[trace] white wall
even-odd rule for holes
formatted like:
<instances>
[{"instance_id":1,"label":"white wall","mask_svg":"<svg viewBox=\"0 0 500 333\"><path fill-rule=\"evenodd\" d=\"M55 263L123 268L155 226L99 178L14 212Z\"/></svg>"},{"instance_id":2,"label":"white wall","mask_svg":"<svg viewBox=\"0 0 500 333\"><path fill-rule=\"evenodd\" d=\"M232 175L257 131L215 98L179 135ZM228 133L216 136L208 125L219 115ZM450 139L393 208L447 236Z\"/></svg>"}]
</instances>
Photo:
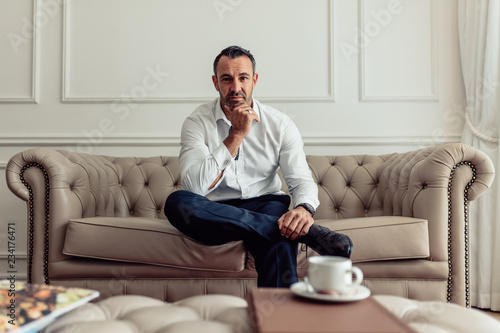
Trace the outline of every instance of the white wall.
<instances>
[{"instance_id":1,"label":"white wall","mask_svg":"<svg viewBox=\"0 0 500 333\"><path fill-rule=\"evenodd\" d=\"M452 0L232 0L0 0L0 114L3 120L0 125L0 259L5 267L0 266L0 273L6 272L7 238L7 223L15 223L17 235L17 258L26 258L26 205L10 193L5 184L5 167L10 157L21 150L43 146L110 155L176 155L178 151L179 131L184 118L199 104L218 96L211 83L212 61L221 49L234 43L250 49L256 58L259 80L255 93L257 98L282 110L296 122L304 138L306 154L376 154L417 149L424 146L460 140L464 94L461 83L456 21L457 3Z\"/></svg>"}]
</instances>

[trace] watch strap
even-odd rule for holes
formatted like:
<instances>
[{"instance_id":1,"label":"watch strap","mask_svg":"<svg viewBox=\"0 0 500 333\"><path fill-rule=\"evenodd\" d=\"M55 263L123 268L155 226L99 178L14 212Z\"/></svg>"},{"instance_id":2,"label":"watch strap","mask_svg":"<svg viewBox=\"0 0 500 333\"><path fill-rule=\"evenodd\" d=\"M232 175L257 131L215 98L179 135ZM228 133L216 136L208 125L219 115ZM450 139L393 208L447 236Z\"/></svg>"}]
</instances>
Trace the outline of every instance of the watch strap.
<instances>
[{"instance_id":1,"label":"watch strap","mask_svg":"<svg viewBox=\"0 0 500 333\"><path fill-rule=\"evenodd\" d=\"M299 207L300 206L307 210L311 215L313 217L316 211L315 210L313 206L307 203L301 203L296 206L297 207Z\"/></svg>"}]
</instances>

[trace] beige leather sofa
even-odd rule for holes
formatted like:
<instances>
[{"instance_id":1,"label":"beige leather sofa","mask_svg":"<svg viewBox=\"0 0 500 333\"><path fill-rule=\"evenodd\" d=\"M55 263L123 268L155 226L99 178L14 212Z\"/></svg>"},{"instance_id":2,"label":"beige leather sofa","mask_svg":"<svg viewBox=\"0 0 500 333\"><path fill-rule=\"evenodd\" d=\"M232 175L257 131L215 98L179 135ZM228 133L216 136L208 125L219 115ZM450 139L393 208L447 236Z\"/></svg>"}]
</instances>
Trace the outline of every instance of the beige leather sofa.
<instances>
[{"instance_id":1,"label":"beige leather sofa","mask_svg":"<svg viewBox=\"0 0 500 333\"><path fill-rule=\"evenodd\" d=\"M163 212L163 205L168 195L181 187L177 157L117 157L90 155L38 148L19 153L10 159L7 169L7 183L12 192L28 203L28 277L30 282L83 287L100 290L102 298L122 294L139 294L171 302L199 294L228 294L243 296L257 284L253 260L240 241L220 246L205 246L181 234L168 223ZM466 145L449 144L410 152L384 155L334 156L308 156L308 162L319 188L320 205L315 216L316 222L349 235L355 243L352 259L365 275L364 284L375 294L395 295L418 300L442 300L469 306L468 247L468 205L491 185L494 175L493 165L485 154ZM299 275L304 276L307 271L306 256L317 255L303 246L299 250Z\"/></svg>"}]
</instances>

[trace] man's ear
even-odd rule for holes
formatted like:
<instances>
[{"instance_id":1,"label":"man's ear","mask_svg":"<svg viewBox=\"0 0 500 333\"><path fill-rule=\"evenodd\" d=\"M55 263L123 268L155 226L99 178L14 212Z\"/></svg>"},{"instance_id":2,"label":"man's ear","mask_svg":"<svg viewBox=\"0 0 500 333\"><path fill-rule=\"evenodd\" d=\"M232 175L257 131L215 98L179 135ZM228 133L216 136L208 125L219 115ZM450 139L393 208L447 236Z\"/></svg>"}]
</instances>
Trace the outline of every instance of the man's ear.
<instances>
[{"instance_id":1,"label":"man's ear","mask_svg":"<svg viewBox=\"0 0 500 333\"><path fill-rule=\"evenodd\" d=\"M255 73L253 77L253 88L255 88L258 78L258 73Z\"/></svg>"},{"instance_id":2,"label":"man's ear","mask_svg":"<svg viewBox=\"0 0 500 333\"><path fill-rule=\"evenodd\" d=\"M217 77L214 75L212 75L212 79L214 86L217 91L219 91L218 82Z\"/></svg>"}]
</instances>

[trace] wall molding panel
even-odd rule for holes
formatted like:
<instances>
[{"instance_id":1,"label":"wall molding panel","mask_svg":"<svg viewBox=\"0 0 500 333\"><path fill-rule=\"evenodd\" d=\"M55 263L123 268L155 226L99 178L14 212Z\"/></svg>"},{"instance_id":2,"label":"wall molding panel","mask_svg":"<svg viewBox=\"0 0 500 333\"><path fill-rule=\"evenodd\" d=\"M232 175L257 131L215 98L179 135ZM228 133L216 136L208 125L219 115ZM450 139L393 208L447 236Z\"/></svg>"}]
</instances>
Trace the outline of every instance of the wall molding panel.
<instances>
[{"instance_id":1,"label":"wall molding panel","mask_svg":"<svg viewBox=\"0 0 500 333\"><path fill-rule=\"evenodd\" d=\"M0 147L4 146L9 147L74 147L80 145L90 145L108 147L142 147L146 146L163 147L180 147L180 137L176 136L137 136L113 136L103 137L99 144L92 144L87 137L81 136L50 137L46 136L40 137L0 137ZM375 146L380 145L384 146L411 145L418 145L424 142L433 142L436 144L455 142L460 142L461 134L454 135L432 136L311 136L303 135L303 141L305 146L350 146L354 145L369 146ZM0 168L4 165L0 161Z\"/></svg>"},{"instance_id":2,"label":"wall molding panel","mask_svg":"<svg viewBox=\"0 0 500 333\"><path fill-rule=\"evenodd\" d=\"M100 143L95 143L95 138L90 138L83 136L45 136L41 137L35 136L25 136L21 137L7 136L0 137L0 146L13 147L13 146L22 147L30 146L35 147L50 147L73 146L84 145L107 146L115 147L122 146L138 147L147 146L179 146L180 136L138 136L105 136L99 139Z\"/></svg>"},{"instance_id":3,"label":"wall molding panel","mask_svg":"<svg viewBox=\"0 0 500 333\"><path fill-rule=\"evenodd\" d=\"M39 43L39 26L43 24L41 11L39 11L40 7L39 0L17 0L14 2L30 2L32 13L26 15L19 19L19 22L15 21L17 27L5 32L5 38L3 38L6 45L0 47L5 47L2 55L7 56L13 50L14 59L19 58L19 53L25 52L24 47L30 46L31 57L29 57L26 67L32 69L29 78L27 92L20 92L14 95L2 94L0 89L0 103L38 103L39 93L39 54L40 50ZM0 87L2 86L2 77L9 79L9 75L3 74L0 68ZM3 13L12 17L12 13L6 9ZM10 85L17 80L11 80L3 84ZM6 19L4 18L1 23L5 26ZM30 30L29 34L27 29Z\"/></svg>"},{"instance_id":4,"label":"wall molding panel","mask_svg":"<svg viewBox=\"0 0 500 333\"><path fill-rule=\"evenodd\" d=\"M359 93L361 102L438 102L437 43L436 18L437 14L436 0L423 0L419 1L403 0L396 2L376 0L358 0L359 11L358 25L360 43L365 43L360 47L359 58ZM412 25L418 18L422 22L428 22L428 36L424 36L426 29L422 32L417 29L405 28L398 29L398 25ZM399 49L396 48L391 56L383 55L379 51L386 48L391 39L393 43L401 42ZM410 42L414 42L422 47L409 47ZM415 35L407 36L401 35L410 31ZM421 56L415 56L419 51Z\"/></svg>"},{"instance_id":5,"label":"wall molding panel","mask_svg":"<svg viewBox=\"0 0 500 333\"><path fill-rule=\"evenodd\" d=\"M214 56L203 63L192 63L194 73L206 73L207 81L184 85L175 84L185 71L177 62L189 63L190 54L196 52L203 43L197 35L192 37L201 44L190 49L190 43L185 44L185 40L161 32L178 30L179 21L166 10L168 2L145 0L110 0L105 3L97 0L64 0L63 4L62 81L62 101L77 103L115 103L124 99L131 99L135 103L163 103L204 102L213 100L213 86L209 83L213 58L221 48L214 45ZM334 0L323 0L312 3L306 0L278 0L271 4L262 0L255 0L267 7L259 24L249 25L253 29L251 33L224 30L230 40L240 39L249 40L241 46L250 48L257 60L257 67L269 76L259 87L259 100L266 102L334 102L334 40L333 8ZM310 71L311 82L292 81L293 71L307 69L295 68L291 71L287 64L299 63L303 61L301 52L295 52L296 43L291 40L298 34L320 61L324 63L322 71ZM187 3L177 2L175 7L189 11L204 29L205 34L218 34L222 22L213 17L214 11L212 2L207 2L194 8ZM279 17L285 4L291 14L301 16L303 20L281 15L283 26L272 24L266 17ZM287 56L284 66L275 66L281 62L267 59L279 56L280 52ZM269 34L276 34L277 38L268 46L261 41ZM228 14L223 22L238 19ZM163 20L158 19L157 12L167 15ZM149 16L148 24L137 23ZM88 20L88 15L94 16L92 23ZM175 54L175 50L182 50L183 54ZM246 34L253 37L235 37ZM271 83L274 78L279 84ZM313 40L307 36L316 36ZM239 29L246 27L239 24ZM148 13L143 9L149 7ZM169 42L168 46L161 45ZM100 38L108 43L103 43Z\"/></svg>"}]
</instances>

